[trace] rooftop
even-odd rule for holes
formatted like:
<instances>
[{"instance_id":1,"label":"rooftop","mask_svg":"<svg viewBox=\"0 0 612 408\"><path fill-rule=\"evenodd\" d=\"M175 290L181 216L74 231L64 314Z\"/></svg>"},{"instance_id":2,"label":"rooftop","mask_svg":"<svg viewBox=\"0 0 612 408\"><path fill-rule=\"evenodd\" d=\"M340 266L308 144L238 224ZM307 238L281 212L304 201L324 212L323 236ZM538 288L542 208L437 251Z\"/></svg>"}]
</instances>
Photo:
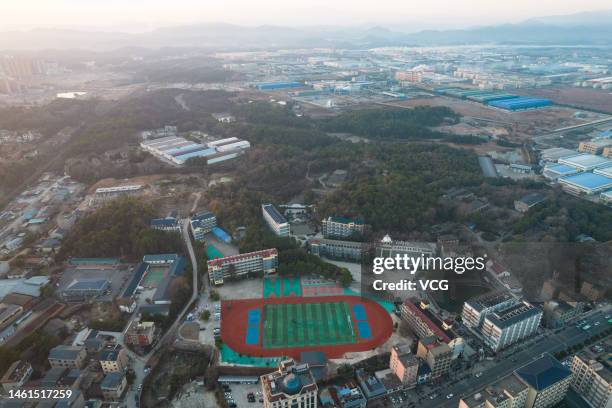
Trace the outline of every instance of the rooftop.
<instances>
[{"instance_id":1,"label":"rooftop","mask_svg":"<svg viewBox=\"0 0 612 408\"><path fill-rule=\"evenodd\" d=\"M548 353L544 353L539 359L516 370L515 373L520 379L531 387L539 391L543 390L571 376L571 371Z\"/></svg>"},{"instance_id":2,"label":"rooftop","mask_svg":"<svg viewBox=\"0 0 612 408\"><path fill-rule=\"evenodd\" d=\"M603 175L591 173L580 173L580 174L564 177L560 179L560 182L565 183L584 188L589 189L600 189L605 188L612 187L612 178Z\"/></svg>"},{"instance_id":3,"label":"rooftop","mask_svg":"<svg viewBox=\"0 0 612 408\"><path fill-rule=\"evenodd\" d=\"M287 221L283 215L279 213L277 209L271 204L262 204L262 209L267 212L272 219L278 224L285 224L288 222Z\"/></svg>"},{"instance_id":4,"label":"rooftop","mask_svg":"<svg viewBox=\"0 0 612 408\"><path fill-rule=\"evenodd\" d=\"M76 359L79 354L84 350L82 347L72 346L60 345L51 349L49 353L49 359L60 360L72 360Z\"/></svg>"},{"instance_id":5,"label":"rooftop","mask_svg":"<svg viewBox=\"0 0 612 408\"><path fill-rule=\"evenodd\" d=\"M490 321L498 327L508 327L528 318L542 313L539 309L524 301L487 315L486 320Z\"/></svg>"},{"instance_id":6,"label":"rooftop","mask_svg":"<svg viewBox=\"0 0 612 408\"><path fill-rule=\"evenodd\" d=\"M587 153L583 153L572 156L559 158L559 164L565 164L585 170L591 169L608 165L611 161L604 157Z\"/></svg>"},{"instance_id":7,"label":"rooftop","mask_svg":"<svg viewBox=\"0 0 612 408\"><path fill-rule=\"evenodd\" d=\"M469 300L464 303L469 304L472 308L478 311L482 311L483 309L492 307L499 304L513 299L510 293L505 290L498 290L489 292Z\"/></svg>"}]
</instances>

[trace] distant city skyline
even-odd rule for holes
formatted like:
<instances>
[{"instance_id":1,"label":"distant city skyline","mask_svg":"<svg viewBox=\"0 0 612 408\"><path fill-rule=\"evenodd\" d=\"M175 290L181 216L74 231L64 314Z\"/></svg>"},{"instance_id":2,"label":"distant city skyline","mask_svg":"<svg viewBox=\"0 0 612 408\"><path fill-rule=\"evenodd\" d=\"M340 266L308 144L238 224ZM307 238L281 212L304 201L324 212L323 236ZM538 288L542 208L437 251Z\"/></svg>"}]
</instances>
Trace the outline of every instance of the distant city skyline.
<instances>
[{"instance_id":1,"label":"distant city skyline","mask_svg":"<svg viewBox=\"0 0 612 408\"><path fill-rule=\"evenodd\" d=\"M512 2L493 2L489 0L431 0L426 2L385 0L374 2L358 2L346 0L316 0L287 2L282 0L226 0L222 2L187 0L172 2L165 0L134 0L128 1L108 0L94 4L75 0L56 0L52 2L41 0L10 0L3 6L2 31L48 28L106 31L141 32L167 26L215 22L246 25L310 26L323 25L358 26L387 25L391 29L410 32L425 29L460 28L507 23L517 23L531 18L588 12L612 8L608 0L575 0L560 2L553 0L542 0L535 2L528 0L516 0Z\"/></svg>"}]
</instances>

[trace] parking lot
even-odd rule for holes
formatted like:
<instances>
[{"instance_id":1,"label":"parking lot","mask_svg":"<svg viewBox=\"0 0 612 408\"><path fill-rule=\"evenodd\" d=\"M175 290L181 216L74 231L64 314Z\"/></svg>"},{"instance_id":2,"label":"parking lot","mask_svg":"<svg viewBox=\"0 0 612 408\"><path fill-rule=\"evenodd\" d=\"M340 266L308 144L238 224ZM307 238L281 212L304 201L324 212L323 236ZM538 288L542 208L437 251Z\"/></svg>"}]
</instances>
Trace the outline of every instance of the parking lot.
<instances>
[{"instance_id":1,"label":"parking lot","mask_svg":"<svg viewBox=\"0 0 612 408\"><path fill-rule=\"evenodd\" d=\"M261 386L258 382L257 384L228 384L230 391L226 395L233 400L236 405L236 408L250 407L255 408L259 408L263 407L263 402L258 402L261 398ZM249 402L247 395L252 392L255 396L255 402Z\"/></svg>"}]
</instances>

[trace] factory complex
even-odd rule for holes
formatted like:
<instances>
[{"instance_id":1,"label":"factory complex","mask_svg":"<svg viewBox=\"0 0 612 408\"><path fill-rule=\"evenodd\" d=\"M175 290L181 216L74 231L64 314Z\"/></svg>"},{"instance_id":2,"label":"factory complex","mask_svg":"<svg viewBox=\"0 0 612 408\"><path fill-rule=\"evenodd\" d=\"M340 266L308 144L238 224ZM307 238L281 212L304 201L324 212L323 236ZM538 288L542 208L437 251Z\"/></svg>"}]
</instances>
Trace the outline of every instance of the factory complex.
<instances>
[{"instance_id":1,"label":"factory complex","mask_svg":"<svg viewBox=\"0 0 612 408\"><path fill-rule=\"evenodd\" d=\"M159 138L146 140L140 143L141 148L150 153L161 160L169 162L175 165L184 165L189 159L196 158L205 158L208 165L218 163L235 158L242 154L250 148L250 142L233 137L219 140L203 144L194 142L178 136L168 136Z\"/></svg>"}]
</instances>

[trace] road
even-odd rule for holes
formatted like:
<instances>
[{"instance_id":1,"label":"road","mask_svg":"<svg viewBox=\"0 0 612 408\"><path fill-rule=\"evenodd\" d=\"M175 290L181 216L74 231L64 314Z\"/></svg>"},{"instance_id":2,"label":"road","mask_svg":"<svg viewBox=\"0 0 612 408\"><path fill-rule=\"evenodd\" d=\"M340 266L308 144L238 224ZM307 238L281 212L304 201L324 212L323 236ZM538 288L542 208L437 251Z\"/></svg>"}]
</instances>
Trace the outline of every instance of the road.
<instances>
[{"instance_id":1,"label":"road","mask_svg":"<svg viewBox=\"0 0 612 408\"><path fill-rule=\"evenodd\" d=\"M489 384L510 374L519 367L537 359L545 352L554 353L562 350L570 346L582 343L590 336L598 334L608 329L609 325L602 316L608 312L596 311L584 319L593 327L587 332L572 325L566 327L557 333L547 332L540 336L523 342L516 346L502 353L502 359L489 369L484 371L482 376L476 378L470 370L457 373L449 379L444 381L443 387L425 387L426 393L421 392L421 397L411 400L420 408L457 408L461 396L469 395L483 388ZM438 394L435 399L431 400L424 394ZM444 399L449 394L455 395L450 399ZM596 320L600 322L599 326L594 326Z\"/></svg>"},{"instance_id":2,"label":"road","mask_svg":"<svg viewBox=\"0 0 612 408\"><path fill-rule=\"evenodd\" d=\"M134 384L126 393L125 400L127 408L137 408L136 400L140 398L140 393L137 388L138 384L142 384L146 375L144 372L145 367L153 356L156 353L163 347L170 346L175 337L179 327L188 311L197 300L199 296L198 291L198 267L196 258L189 232L189 219L184 219L182 233L184 241L188 251L192 267L192 285L193 289L191 297L177 316L176 320L154 346L149 353L144 356L138 356L132 352L130 355L136 376Z\"/></svg>"}]
</instances>

